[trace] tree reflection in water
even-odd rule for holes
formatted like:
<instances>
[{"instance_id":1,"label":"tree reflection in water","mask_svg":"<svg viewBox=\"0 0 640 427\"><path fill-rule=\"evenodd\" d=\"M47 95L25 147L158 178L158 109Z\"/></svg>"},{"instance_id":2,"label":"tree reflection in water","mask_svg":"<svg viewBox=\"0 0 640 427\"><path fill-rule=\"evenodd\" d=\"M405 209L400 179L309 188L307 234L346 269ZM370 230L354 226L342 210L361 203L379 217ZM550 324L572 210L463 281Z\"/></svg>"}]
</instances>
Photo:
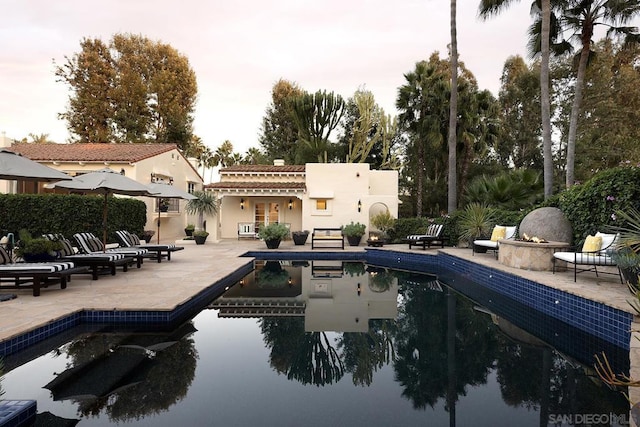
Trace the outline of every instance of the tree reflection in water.
<instances>
[{"instance_id":1,"label":"tree reflection in water","mask_svg":"<svg viewBox=\"0 0 640 427\"><path fill-rule=\"evenodd\" d=\"M487 383L488 374L495 373L504 402L509 405L539 411L541 423L549 414L606 413L612 410L621 414L629 409L623 395L612 394L590 369L560 353L513 325L506 327L504 319L484 314L471 300L457 295L450 289L433 289L430 277L395 271L399 282L398 315L396 320L370 319L368 333L340 333L333 344L324 333L305 333L303 318L266 317L260 320L264 342L270 350L270 364L276 371L304 384L327 385L340 380L345 372L351 374L354 386L369 386L374 382L374 373L388 365L392 365L404 396L418 409L433 407L442 399L454 425L456 401L467 393L468 388ZM527 341L526 336L534 338L534 345ZM520 331L514 339L513 331Z\"/></svg>"},{"instance_id":2,"label":"tree reflection in water","mask_svg":"<svg viewBox=\"0 0 640 427\"><path fill-rule=\"evenodd\" d=\"M324 332L304 332L304 318L279 318L261 318L260 323L265 343L271 350L270 360L273 367L279 372L287 375L287 378L296 380L303 384L311 384L322 386L339 381L344 374L344 364Z\"/></svg>"},{"instance_id":3,"label":"tree reflection in water","mask_svg":"<svg viewBox=\"0 0 640 427\"><path fill-rule=\"evenodd\" d=\"M78 414L84 416L97 415L104 411L112 421L119 422L138 420L146 416L166 411L173 404L184 398L194 378L196 365L198 357L193 338L189 336L195 329L190 321L172 333L95 333L75 340L65 349L70 359L68 369L46 386L54 395L82 389L88 384L105 385L101 378L107 378L113 382L117 389L97 392L92 396L65 397L78 403Z\"/></svg>"}]
</instances>

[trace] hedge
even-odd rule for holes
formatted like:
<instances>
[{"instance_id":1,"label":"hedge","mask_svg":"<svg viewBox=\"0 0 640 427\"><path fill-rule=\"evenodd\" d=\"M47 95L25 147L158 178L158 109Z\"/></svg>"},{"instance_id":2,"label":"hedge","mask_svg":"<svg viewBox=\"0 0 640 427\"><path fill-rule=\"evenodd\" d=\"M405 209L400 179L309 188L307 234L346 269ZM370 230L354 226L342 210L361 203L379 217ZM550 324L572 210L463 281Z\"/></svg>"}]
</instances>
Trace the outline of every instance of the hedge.
<instances>
[{"instance_id":1,"label":"hedge","mask_svg":"<svg viewBox=\"0 0 640 427\"><path fill-rule=\"evenodd\" d=\"M69 238L76 232L91 232L102 238L103 232L102 222L103 216L104 196L90 196L51 194L0 194L0 237L10 232L17 237L19 230L26 229L34 236L49 233L60 233ZM115 231L121 229L126 229L133 233L141 233L146 223L146 206L144 202L136 199L108 197L107 201L108 217L107 222L108 242L117 242Z\"/></svg>"}]
</instances>

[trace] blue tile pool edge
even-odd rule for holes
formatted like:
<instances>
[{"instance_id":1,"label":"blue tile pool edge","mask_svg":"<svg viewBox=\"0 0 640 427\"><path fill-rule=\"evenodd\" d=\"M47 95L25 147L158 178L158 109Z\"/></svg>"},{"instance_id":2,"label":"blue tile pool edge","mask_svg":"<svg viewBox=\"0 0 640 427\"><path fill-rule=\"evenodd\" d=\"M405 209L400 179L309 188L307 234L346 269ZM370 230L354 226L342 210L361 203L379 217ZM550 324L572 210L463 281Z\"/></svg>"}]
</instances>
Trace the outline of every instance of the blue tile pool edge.
<instances>
[{"instance_id":1,"label":"blue tile pool edge","mask_svg":"<svg viewBox=\"0 0 640 427\"><path fill-rule=\"evenodd\" d=\"M84 324L117 325L127 325L131 324L144 325L177 325L185 321L201 310L212 300L224 291L226 287L236 282L253 269L253 260L248 260L248 262L229 275L218 280L195 295L187 301L177 306L172 310L96 310L84 309L51 321L44 325L39 326L31 330L0 342L0 356L7 356L22 350L74 327Z\"/></svg>"},{"instance_id":2,"label":"blue tile pool edge","mask_svg":"<svg viewBox=\"0 0 640 427\"><path fill-rule=\"evenodd\" d=\"M634 314L583 297L489 267L474 263L468 260L438 251L437 255L424 256L424 255L404 252L367 250L367 260L382 264L389 267L406 269L422 272L430 272L446 270L459 274L486 288L503 295L597 337L614 344L626 350L630 350L631 325Z\"/></svg>"}]
</instances>

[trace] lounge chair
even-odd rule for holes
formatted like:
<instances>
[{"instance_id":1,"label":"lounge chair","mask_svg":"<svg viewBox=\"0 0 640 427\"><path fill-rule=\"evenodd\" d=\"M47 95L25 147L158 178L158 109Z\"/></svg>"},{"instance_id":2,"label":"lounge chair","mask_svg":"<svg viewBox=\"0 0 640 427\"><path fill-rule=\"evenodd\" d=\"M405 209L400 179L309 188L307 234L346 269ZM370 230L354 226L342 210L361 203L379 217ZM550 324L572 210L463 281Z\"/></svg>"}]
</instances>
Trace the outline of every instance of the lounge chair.
<instances>
[{"instance_id":1,"label":"lounge chair","mask_svg":"<svg viewBox=\"0 0 640 427\"><path fill-rule=\"evenodd\" d=\"M157 258L157 262L160 263L165 256L169 262L171 259L171 253L185 249L184 247L173 244L142 244L138 236L125 230L119 230L115 232L117 237L120 242L120 246L126 248L142 248L152 253L151 258Z\"/></svg>"},{"instance_id":2,"label":"lounge chair","mask_svg":"<svg viewBox=\"0 0 640 427\"><path fill-rule=\"evenodd\" d=\"M73 236L78 245L78 248L81 253L96 255L96 254L115 253L124 254L125 257L131 257L135 259L137 264L137 267L140 268L143 262L143 257L149 252L145 249L139 248L124 248L120 247L112 248L106 248L101 240L91 233L86 232L84 233L75 233Z\"/></svg>"},{"instance_id":3,"label":"lounge chair","mask_svg":"<svg viewBox=\"0 0 640 427\"><path fill-rule=\"evenodd\" d=\"M496 258L498 253L500 240L505 239L514 239L516 235L517 226L506 226L496 225L492 231L491 237L487 240L481 239L473 241L472 250L472 254L485 252L488 250L494 251Z\"/></svg>"},{"instance_id":4,"label":"lounge chair","mask_svg":"<svg viewBox=\"0 0 640 427\"><path fill-rule=\"evenodd\" d=\"M116 275L116 267L122 267L124 273L128 270L128 266L137 261L131 256L127 256L123 253L99 252L88 254L79 253L73 246L70 241L66 239L63 235L57 234L46 234L42 237L55 241L59 241L62 245L62 249L60 252L60 259L66 261L71 261L80 266L86 266L90 269L93 280L97 280L100 272L106 269L112 275Z\"/></svg>"},{"instance_id":5,"label":"lounge chair","mask_svg":"<svg viewBox=\"0 0 640 427\"><path fill-rule=\"evenodd\" d=\"M62 261L39 263L11 263L11 258L5 249L0 246L0 288L5 289L22 289L27 288L33 290L33 296L39 296L42 287L48 287L49 284L59 282L61 289L65 289L72 274L87 273L88 267L77 266L72 262Z\"/></svg>"},{"instance_id":6,"label":"lounge chair","mask_svg":"<svg viewBox=\"0 0 640 427\"><path fill-rule=\"evenodd\" d=\"M426 234L410 235L405 239L409 245L409 250L414 246L422 246L423 251L424 250L431 247L431 244L438 242L443 249L444 245L444 238L442 237L443 225L441 224L431 224L427 229Z\"/></svg>"},{"instance_id":7,"label":"lounge chair","mask_svg":"<svg viewBox=\"0 0 640 427\"><path fill-rule=\"evenodd\" d=\"M569 264L573 264L574 276L574 283L577 279L577 274L581 272L590 271L594 271L598 277L597 266L617 267L616 262L610 255L616 250L619 234L610 234L597 232L594 236L589 235L586 239L579 251L571 252L555 252L553 255L553 274L557 268L556 263L559 261ZM616 268L617 272L600 271L600 273L607 274L616 274L619 276L621 283L624 283L619 269Z\"/></svg>"}]
</instances>

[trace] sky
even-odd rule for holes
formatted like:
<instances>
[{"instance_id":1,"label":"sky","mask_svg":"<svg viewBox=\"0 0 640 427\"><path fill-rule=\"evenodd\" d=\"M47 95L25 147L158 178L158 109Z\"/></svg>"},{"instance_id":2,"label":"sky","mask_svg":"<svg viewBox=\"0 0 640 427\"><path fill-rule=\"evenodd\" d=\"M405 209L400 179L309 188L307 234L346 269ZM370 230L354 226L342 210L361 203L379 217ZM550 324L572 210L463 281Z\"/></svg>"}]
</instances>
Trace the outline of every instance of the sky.
<instances>
[{"instance_id":1,"label":"sky","mask_svg":"<svg viewBox=\"0 0 640 427\"><path fill-rule=\"evenodd\" d=\"M46 133L53 142L68 142L66 123L57 116L66 110L69 94L67 85L55 81L54 68L79 51L82 38L99 38L107 44L116 33L138 34L170 45L187 58L197 77L198 97L194 115L194 133L214 150L226 140L231 141L236 152L245 153L248 148L257 146L261 122L270 103L272 86L281 78L295 83L308 92L320 90L332 91L348 99L361 87L369 90L386 113L396 116L395 101L398 89L405 82L404 75L414 70L416 62L427 59L436 50L445 58L450 40L450 2L442 0L325 0L319 1L297 0L77 0L3 0L0 28L0 133L13 140ZM500 15L484 21L477 17L479 0L457 0L458 57L476 77L479 87L497 95L502 67L509 56L519 54L526 58L527 29L531 22L529 0L516 2Z\"/></svg>"}]
</instances>

